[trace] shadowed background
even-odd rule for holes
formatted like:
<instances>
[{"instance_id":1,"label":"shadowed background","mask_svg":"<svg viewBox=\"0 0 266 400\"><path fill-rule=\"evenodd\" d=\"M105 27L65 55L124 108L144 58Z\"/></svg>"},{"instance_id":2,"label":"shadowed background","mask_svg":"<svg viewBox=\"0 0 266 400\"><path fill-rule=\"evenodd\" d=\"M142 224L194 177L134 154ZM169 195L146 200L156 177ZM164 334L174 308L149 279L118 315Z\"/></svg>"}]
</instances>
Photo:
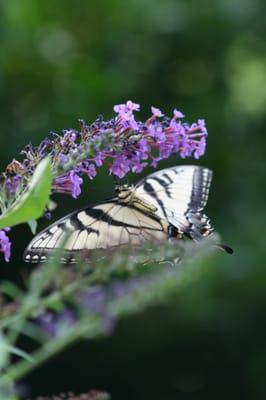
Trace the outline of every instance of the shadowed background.
<instances>
[{"instance_id":1,"label":"shadowed background","mask_svg":"<svg viewBox=\"0 0 266 400\"><path fill-rule=\"evenodd\" d=\"M113 116L112 106L130 100L141 104L140 120L149 117L151 105L161 108L169 116L175 107L185 113L186 121L191 122L199 118L205 118L209 132L206 155L198 161L172 158L158 166L196 163L207 166L215 171L207 211L216 228L235 250L234 257L217 256L217 264L220 268L223 282L220 287L217 274L217 287L212 287L210 300L225 301L216 308L223 314L218 324L210 318L200 320L202 325L190 327L178 319L176 308L159 309L122 322L112 338L76 346L31 376L28 382L35 394L57 392L63 390L85 390L96 387L110 391L116 399L195 399L222 398L226 395L259 396L266 394L264 365L266 361L266 348L257 331L266 333L265 311L266 305L260 298L248 317L244 312L252 288L248 284L250 274L256 288L256 268L262 273L265 262L263 255L265 244L265 104L265 79L266 57L264 37L265 3L261 0L217 0L200 2L191 0L139 1L140 0L87 2L79 0L44 2L14 0L0 3L0 100L1 104L0 163L1 171L30 142L37 144L51 132L77 126L79 117L91 123L100 112L107 119ZM101 171L93 182L85 181L82 194L78 200L57 195L58 208L54 216L60 216L83 205L113 196L113 182L106 171ZM11 264L1 263L1 274L15 279L21 275L21 259L23 250L32 236L26 225L12 229L13 255ZM245 280L245 291L241 294L243 313L231 313L234 303L226 302L228 289L238 296L238 284ZM199 298L208 305L203 287L199 286ZM40 226L47 226L47 221L41 221ZM141 176L133 176L135 182Z\"/></svg>"}]
</instances>

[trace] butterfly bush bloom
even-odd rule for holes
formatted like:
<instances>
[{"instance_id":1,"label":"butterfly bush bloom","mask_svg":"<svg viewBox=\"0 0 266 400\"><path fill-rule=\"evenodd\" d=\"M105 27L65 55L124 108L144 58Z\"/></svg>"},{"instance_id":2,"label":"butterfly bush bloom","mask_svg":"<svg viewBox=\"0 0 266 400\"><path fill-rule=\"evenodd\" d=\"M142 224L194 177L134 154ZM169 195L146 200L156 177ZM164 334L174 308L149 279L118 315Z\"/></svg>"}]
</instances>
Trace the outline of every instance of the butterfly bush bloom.
<instances>
[{"instance_id":1,"label":"butterfly bush bloom","mask_svg":"<svg viewBox=\"0 0 266 400\"><path fill-rule=\"evenodd\" d=\"M58 177L54 179L54 185L55 191L60 193L71 194L73 198L76 198L80 195L81 191L80 185L83 183L83 179L73 170L72 169L69 173Z\"/></svg>"},{"instance_id":2,"label":"butterfly bush bloom","mask_svg":"<svg viewBox=\"0 0 266 400\"><path fill-rule=\"evenodd\" d=\"M8 262L10 261L11 249L11 243L6 233L8 230L9 232L9 228L4 228L6 229L0 230L0 253L3 253L5 261Z\"/></svg>"},{"instance_id":3,"label":"butterfly bush bloom","mask_svg":"<svg viewBox=\"0 0 266 400\"><path fill-rule=\"evenodd\" d=\"M44 139L39 146L28 145L22 152L24 159L20 162L14 159L3 174L4 180L4 189L11 196L17 193L19 187L23 186L32 174L40 160L49 154L52 158L54 180L53 191L68 194L75 198L81 193L82 176L86 175L91 180L97 175L97 168L106 165L109 169L110 174L122 178L130 172L140 173L148 164L155 166L161 160L177 154L182 158L193 156L197 159L204 154L206 142L207 131L204 120L199 120L191 125L181 121L184 117L183 113L175 109L171 118L165 116L159 108L151 107L151 116L144 122L136 120L134 113L140 111L140 105L129 100L124 104L114 105L115 118L105 121L100 115L92 124L88 125L80 119L80 130L71 129L63 130L61 134L51 132L51 138Z\"/></svg>"},{"instance_id":4,"label":"butterfly bush bloom","mask_svg":"<svg viewBox=\"0 0 266 400\"><path fill-rule=\"evenodd\" d=\"M35 319L35 321L40 328L49 336L59 336L63 334L71 327L75 324L77 320L76 316L72 310L65 309L67 310L62 310L57 313L49 311L44 312Z\"/></svg>"},{"instance_id":5,"label":"butterfly bush bloom","mask_svg":"<svg viewBox=\"0 0 266 400\"><path fill-rule=\"evenodd\" d=\"M136 293L140 290L147 290L148 286L154 283L155 280L160 277L147 274L145 276L131 277L126 280L114 280L109 284L105 286L98 285L84 289L80 292L78 302L80 306L89 312L100 317L102 321L103 332L107 335L113 332L117 322L116 318L113 314L110 305L120 299L124 296Z\"/></svg>"},{"instance_id":6,"label":"butterfly bush bloom","mask_svg":"<svg viewBox=\"0 0 266 400\"><path fill-rule=\"evenodd\" d=\"M25 190L31 177L39 162L49 154L52 161L53 184L52 191L71 195L74 199L80 195L84 177L91 180L97 175L97 169L104 166L108 168L110 174L120 179L124 178L129 173L141 173L145 167L150 165L154 167L162 160L172 156L200 158L205 152L207 132L204 120L200 119L196 122L190 124L183 122L184 116L182 112L175 109L171 117L167 117L159 108L151 107L151 115L145 122L135 119L135 113L140 111L140 105L129 100L124 104L114 105L115 116L106 122L100 114L92 124L88 125L82 120L79 121L80 126L79 130L69 128L58 134L53 132L36 147L29 143L22 152L22 161L13 160L0 175L0 206L2 213L11 207L14 203ZM2 247L5 258L9 259L10 250L5 232L2 231Z\"/></svg>"}]
</instances>

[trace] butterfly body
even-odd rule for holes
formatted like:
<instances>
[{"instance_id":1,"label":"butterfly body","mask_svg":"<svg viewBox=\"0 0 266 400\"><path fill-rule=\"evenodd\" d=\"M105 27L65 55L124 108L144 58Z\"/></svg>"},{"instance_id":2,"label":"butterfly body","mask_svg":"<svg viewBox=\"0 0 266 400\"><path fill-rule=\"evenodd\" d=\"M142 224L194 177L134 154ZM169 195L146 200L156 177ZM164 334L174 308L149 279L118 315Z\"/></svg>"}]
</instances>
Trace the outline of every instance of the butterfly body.
<instances>
[{"instance_id":1,"label":"butterfly body","mask_svg":"<svg viewBox=\"0 0 266 400\"><path fill-rule=\"evenodd\" d=\"M157 207L156 207L136 194L136 189L133 185L129 186L125 185L116 187L118 193L117 202L120 204L131 205L140 210L146 213L151 214L155 216L156 215Z\"/></svg>"},{"instance_id":2,"label":"butterfly body","mask_svg":"<svg viewBox=\"0 0 266 400\"><path fill-rule=\"evenodd\" d=\"M195 241L199 240L209 235L213 230L207 217L202 212L207 202L212 173L209 169L196 166L179 166L162 170L149 175L134 186L121 185L116 187L117 197L107 201L83 208L62 218L37 235L28 246L24 254L24 261L37 263L45 261L50 254L63 245L65 253L62 262L75 262L78 255L86 253L98 248L107 249L128 244L138 246L147 241L151 241L159 243L173 236L178 240L184 235Z\"/></svg>"}]
</instances>

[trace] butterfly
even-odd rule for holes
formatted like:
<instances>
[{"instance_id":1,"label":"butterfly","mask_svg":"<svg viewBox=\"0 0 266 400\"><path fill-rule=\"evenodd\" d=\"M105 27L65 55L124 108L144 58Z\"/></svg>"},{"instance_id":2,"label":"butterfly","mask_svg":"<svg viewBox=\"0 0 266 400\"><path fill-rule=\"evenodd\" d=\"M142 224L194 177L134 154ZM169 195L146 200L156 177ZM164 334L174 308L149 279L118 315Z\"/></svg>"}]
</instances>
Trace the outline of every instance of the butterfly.
<instances>
[{"instance_id":1,"label":"butterfly","mask_svg":"<svg viewBox=\"0 0 266 400\"><path fill-rule=\"evenodd\" d=\"M25 262L38 263L46 261L47 257L64 244L64 255L61 262L75 263L80 254L88 253L94 249L106 249L128 244L138 246L148 241L160 243L170 238L182 239L183 235L197 242L212 233L213 229L208 218L203 212L207 202L212 176L211 170L198 166L177 166L158 171L149 175L134 186L120 185L116 186L117 197L100 203L89 206L73 212L57 221L34 237L26 249L24 255ZM230 247L222 246L226 251L231 252Z\"/></svg>"}]
</instances>

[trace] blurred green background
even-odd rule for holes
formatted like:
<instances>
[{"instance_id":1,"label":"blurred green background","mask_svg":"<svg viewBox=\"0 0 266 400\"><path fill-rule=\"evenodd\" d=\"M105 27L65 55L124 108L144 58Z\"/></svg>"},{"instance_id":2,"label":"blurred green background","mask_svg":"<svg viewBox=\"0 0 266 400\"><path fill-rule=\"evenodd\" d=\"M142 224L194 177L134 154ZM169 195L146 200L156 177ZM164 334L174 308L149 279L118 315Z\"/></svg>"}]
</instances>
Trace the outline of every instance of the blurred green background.
<instances>
[{"instance_id":1,"label":"blurred green background","mask_svg":"<svg viewBox=\"0 0 266 400\"><path fill-rule=\"evenodd\" d=\"M223 281L206 296L203 284L197 298L199 302L225 301L224 307L216 308L221 314L217 324L210 318L202 319L199 327L193 326L192 332L178 320L175 309L150 313L123 322L112 338L90 343L86 354L81 346L58 358L28 379L34 394L57 392L63 390L84 390L94 387L109 390L116 399L195 399L252 398L266 395L265 379L266 346L261 337L266 337L266 302L255 298L251 316L244 313L251 292L253 297L265 269L265 201L266 197L265 172L266 137L265 132L266 80L265 23L266 3L262 0L163 0L62 1L11 0L0 2L0 100L1 104L0 163L1 170L28 143L38 144L49 132L78 126L77 118L92 122L100 112L107 118L113 115L112 106L130 99L141 104L142 110L138 117L145 119L149 114L151 105L161 108L166 114L170 114L175 107L183 111L187 121L192 122L198 118L206 119L209 135L206 156L197 162L189 159L183 163L198 163L213 169L214 175L207 211L217 230L235 250L235 256L217 255L215 265L220 272L215 279ZM82 195L77 201L60 195L55 199L61 203L54 215L59 216L82 205L106 198L113 194L113 183L106 171L102 171L94 182L87 182ZM25 225L12 230L13 248L13 262L8 265L1 262L1 273L15 280L21 272L21 255L32 234ZM160 166L176 165L184 161L172 159ZM226 301L228 288L237 294ZM237 312L230 314L236 300L238 305ZM237 288L242 282L246 290L238 292Z\"/></svg>"}]
</instances>

